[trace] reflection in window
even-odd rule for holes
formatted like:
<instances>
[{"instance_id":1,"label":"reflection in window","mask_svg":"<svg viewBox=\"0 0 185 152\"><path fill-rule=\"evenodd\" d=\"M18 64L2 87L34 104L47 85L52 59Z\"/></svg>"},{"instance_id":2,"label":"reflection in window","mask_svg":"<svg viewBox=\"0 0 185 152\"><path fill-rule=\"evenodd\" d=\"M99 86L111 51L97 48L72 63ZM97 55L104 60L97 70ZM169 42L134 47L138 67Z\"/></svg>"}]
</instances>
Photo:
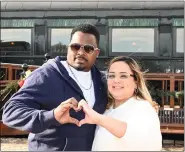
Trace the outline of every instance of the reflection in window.
<instances>
[{"instance_id":1,"label":"reflection in window","mask_svg":"<svg viewBox=\"0 0 185 152\"><path fill-rule=\"evenodd\" d=\"M0 45L1 55L24 55L30 53L31 41L31 29L1 29L1 41Z\"/></svg>"},{"instance_id":2,"label":"reflection in window","mask_svg":"<svg viewBox=\"0 0 185 152\"><path fill-rule=\"evenodd\" d=\"M176 52L180 52L183 53L184 51L184 29L182 28L177 28L176 41Z\"/></svg>"},{"instance_id":3,"label":"reflection in window","mask_svg":"<svg viewBox=\"0 0 185 152\"><path fill-rule=\"evenodd\" d=\"M141 52L143 53L148 52L154 52L154 29L148 28L121 28L123 29L119 28L120 29L115 28L117 29L112 29L112 52L136 52L134 53Z\"/></svg>"},{"instance_id":4,"label":"reflection in window","mask_svg":"<svg viewBox=\"0 0 185 152\"><path fill-rule=\"evenodd\" d=\"M51 48L52 52L57 52L62 54L60 55L66 55L67 53L67 45L69 44L70 40L70 36L72 29L66 28L62 29L51 29Z\"/></svg>"},{"instance_id":5,"label":"reflection in window","mask_svg":"<svg viewBox=\"0 0 185 152\"><path fill-rule=\"evenodd\" d=\"M3 42L14 41L24 41L30 43L31 43L31 29L1 29L1 39Z\"/></svg>"}]
</instances>

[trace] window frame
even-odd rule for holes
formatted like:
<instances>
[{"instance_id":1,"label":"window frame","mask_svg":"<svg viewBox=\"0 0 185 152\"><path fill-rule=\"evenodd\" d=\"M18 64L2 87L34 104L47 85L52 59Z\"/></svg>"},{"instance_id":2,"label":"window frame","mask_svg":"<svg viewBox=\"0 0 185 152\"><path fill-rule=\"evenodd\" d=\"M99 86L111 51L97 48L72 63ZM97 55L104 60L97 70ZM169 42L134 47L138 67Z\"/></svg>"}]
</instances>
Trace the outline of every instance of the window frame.
<instances>
[{"instance_id":1,"label":"window frame","mask_svg":"<svg viewBox=\"0 0 185 152\"><path fill-rule=\"evenodd\" d=\"M33 40L34 34L34 27L2 27L1 30L6 29L30 29L31 31L31 40L30 44L31 42L30 47L30 56L32 56L34 52L34 38ZM6 57L11 56L18 56L16 55L2 55Z\"/></svg>"},{"instance_id":2,"label":"window frame","mask_svg":"<svg viewBox=\"0 0 185 152\"><path fill-rule=\"evenodd\" d=\"M63 24L59 26L60 25L56 25L52 24L52 21L57 20L70 20L68 21L72 20L71 21L75 20L78 21L82 19L83 20L87 20L87 24L88 23L95 25L98 28L99 25L97 25L98 21L99 20L95 17L80 17L82 18L76 17L72 17L74 18L59 18L47 19L47 21L48 27L47 25L48 33L48 45L47 43L48 52L52 54L53 52L56 55L61 55L60 53L54 52L51 50L51 30L54 29L63 29L68 28L66 29L70 28L72 29L76 26L78 25ZM99 55L98 59L99 58L107 58L108 54L108 44L104 47L106 48L105 53L105 55ZM105 37L108 42L108 31L106 35L105 33ZM103 26L106 28L106 25Z\"/></svg>"},{"instance_id":3,"label":"window frame","mask_svg":"<svg viewBox=\"0 0 185 152\"><path fill-rule=\"evenodd\" d=\"M157 58L159 48L158 37L158 27L154 27L152 26L150 27L146 26L148 27L143 26L141 27L137 26L133 27L129 26L113 26L109 27L109 38L108 36L109 42L109 52L108 50L109 56L113 57L114 56L118 56L122 55L129 56L139 56L146 57L150 56L154 57L155 55ZM137 53L131 52L112 52L112 29L123 29L126 28L126 29L128 28L141 29L145 28L144 29L150 28L148 29L154 29L154 51L152 52L135 52Z\"/></svg>"},{"instance_id":4,"label":"window frame","mask_svg":"<svg viewBox=\"0 0 185 152\"><path fill-rule=\"evenodd\" d=\"M51 38L52 34L51 36L52 32L51 34L52 29L71 29L69 28L73 29L75 27L70 26L67 26L63 27L48 27L48 46L49 50L48 48L49 51L48 52L52 54L58 55L62 55L61 54L60 52L56 52L52 51L51 46L51 42L52 36Z\"/></svg>"},{"instance_id":5,"label":"window frame","mask_svg":"<svg viewBox=\"0 0 185 152\"><path fill-rule=\"evenodd\" d=\"M182 29L184 28L182 27L173 27L172 36L173 34L172 38L173 38L172 42L173 46L172 56L175 57L184 57L184 51L182 52L177 52L177 46L176 48L177 44L176 42L177 40L177 29L181 28ZM184 42L183 49L185 49L185 44ZM185 41L185 36L184 39Z\"/></svg>"},{"instance_id":6,"label":"window frame","mask_svg":"<svg viewBox=\"0 0 185 152\"><path fill-rule=\"evenodd\" d=\"M49 51L47 52L49 53L57 55L61 55L60 52L53 52L51 48L51 42L52 36L51 38L52 34L51 36L52 32L51 34L52 29L71 29L69 28L73 29L75 27L73 26L63 26L61 27L48 27L48 46L47 46ZM99 55L98 58L107 58L108 56L108 51L106 51L107 50L109 49L107 47L108 43L105 47L106 49L105 52L105 55ZM105 36L106 40L109 34L107 33Z\"/></svg>"}]
</instances>

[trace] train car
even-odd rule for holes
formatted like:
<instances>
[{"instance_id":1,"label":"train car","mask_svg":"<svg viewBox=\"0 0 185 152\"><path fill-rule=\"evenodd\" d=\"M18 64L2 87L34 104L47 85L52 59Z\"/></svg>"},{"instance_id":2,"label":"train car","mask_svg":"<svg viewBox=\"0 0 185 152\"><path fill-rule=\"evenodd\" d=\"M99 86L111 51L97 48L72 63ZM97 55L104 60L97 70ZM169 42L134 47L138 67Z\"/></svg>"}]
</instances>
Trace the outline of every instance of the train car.
<instances>
[{"instance_id":1,"label":"train car","mask_svg":"<svg viewBox=\"0 0 185 152\"><path fill-rule=\"evenodd\" d=\"M183 72L184 68L184 2L180 1L169 1L165 0L161 1L131 1L121 0L117 1L105 0L88 0L58 1L38 1L17 0L13 1L1 1L1 43L19 41L23 41L27 44L27 47L21 47L9 50L1 48L1 62L22 64L25 63L35 65L41 65L44 61L44 54L50 53L52 57L59 55L65 57L70 38L70 33L73 27L82 23L87 23L94 24L99 30L101 35L99 48L101 49L100 55L97 60L97 65L100 70L105 70L107 66L106 64L112 57L120 55L128 55L139 61L143 69L149 72L166 73L168 72L179 73Z\"/></svg>"},{"instance_id":2,"label":"train car","mask_svg":"<svg viewBox=\"0 0 185 152\"><path fill-rule=\"evenodd\" d=\"M154 80L151 90L153 89L152 93L156 93L157 87L166 91L180 91L184 90L184 47L184 1L172 1L167 0L159 1L154 1L150 0L144 1L134 0L136 1L116 0L70 0L66 1L52 0L48 1L26 0L15 0L13 1L1 1L1 39L0 48L1 62L19 64L27 63L29 65L42 65L45 61L44 55L49 53L52 57L59 56L66 57L67 51L67 46L70 41L70 32L74 26L84 23L89 23L95 25L100 32L100 43L99 47L101 51L96 63L97 67L102 71L106 70L108 61L115 56L123 55L130 56L137 60L140 64L143 70L148 72L147 80ZM180 103L182 109L184 107L183 98L176 100L172 97L164 97L154 98L161 106L165 106L165 102L173 108L176 101ZM10 130L1 131L6 135L26 134L21 132L18 133ZM16 79L16 70L20 70L20 68L15 68L11 80ZM13 69L6 66L2 71L8 71L8 69ZM11 77L11 75L5 72L6 77Z\"/></svg>"}]
</instances>

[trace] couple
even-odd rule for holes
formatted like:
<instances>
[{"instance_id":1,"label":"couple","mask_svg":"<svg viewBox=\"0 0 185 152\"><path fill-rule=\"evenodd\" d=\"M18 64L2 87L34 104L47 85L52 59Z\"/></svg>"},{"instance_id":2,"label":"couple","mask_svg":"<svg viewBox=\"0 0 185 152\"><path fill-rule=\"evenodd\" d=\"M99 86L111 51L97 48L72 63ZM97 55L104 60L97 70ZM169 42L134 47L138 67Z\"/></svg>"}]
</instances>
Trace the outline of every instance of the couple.
<instances>
[{"instance_id":1,"label":"couple","mask_svg":"<svg viewBox=\"0 0 185 152\"><path fill-rule=\"evenodd\" d=\"M30 151L88 151L92 150L103 151L130 151L161 150L161 136L159 119L157 114L151 104L152 100L145 84L142 74L138 65L133 59L126 57L117 57L111 61L107 71L106 80L104 75L94 66L97 57L100 51L98 48L100 36L98 30L93 26L89 24L84 24L76 27L72 30L70 43L68 49L67 62L58 57L51 59L41 67L33 71L19 91L13 95L9 101L4 105L3 116L3 123L11 127L29 132L28 145Z\"/></svg>"}]
</instances>

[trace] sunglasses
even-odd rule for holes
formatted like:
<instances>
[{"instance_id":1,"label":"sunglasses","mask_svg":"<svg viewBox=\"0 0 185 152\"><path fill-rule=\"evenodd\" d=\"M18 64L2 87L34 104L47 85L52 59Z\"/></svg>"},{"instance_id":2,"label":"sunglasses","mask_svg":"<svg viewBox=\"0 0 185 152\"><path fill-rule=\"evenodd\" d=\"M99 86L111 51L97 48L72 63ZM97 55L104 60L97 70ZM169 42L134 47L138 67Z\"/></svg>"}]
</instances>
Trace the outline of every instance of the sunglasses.
<instances>
[{"instance_id":1,"label":"sunglasses","mask_svg":"<svg viewBox=\"0 0 185 152\"><path fill-rule=\"evenodd\" d=\"M91 54L97 49L99 48L96 48L92 45L89 44L81 45L77 43L72 43L74 44L70 44L69 47L74 51L78 51L82 48L84 48L82 49L86 52L84 53Z\"/></svg>"}]
</instances>

